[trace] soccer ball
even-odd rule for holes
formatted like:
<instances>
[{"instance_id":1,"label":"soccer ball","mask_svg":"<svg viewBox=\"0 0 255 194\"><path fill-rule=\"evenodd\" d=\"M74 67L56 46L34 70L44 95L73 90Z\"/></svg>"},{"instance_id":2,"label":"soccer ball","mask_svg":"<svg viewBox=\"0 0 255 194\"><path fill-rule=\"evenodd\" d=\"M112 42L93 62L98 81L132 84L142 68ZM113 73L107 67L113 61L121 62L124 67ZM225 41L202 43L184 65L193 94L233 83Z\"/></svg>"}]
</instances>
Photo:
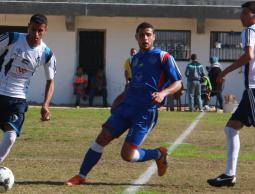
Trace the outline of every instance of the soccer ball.
<instances>
[{"instance_id":1,"label":"soccer ball","mask_svg":"<svg viewBox=\"0 0 255 194\"><path fill-rule=\"evenodd\" d=\"M3 193L9 190L13 187L15 179L13 174L11 170L10 169L6 167L0 166L0 192Z\"/></svg>"}]
</instances>

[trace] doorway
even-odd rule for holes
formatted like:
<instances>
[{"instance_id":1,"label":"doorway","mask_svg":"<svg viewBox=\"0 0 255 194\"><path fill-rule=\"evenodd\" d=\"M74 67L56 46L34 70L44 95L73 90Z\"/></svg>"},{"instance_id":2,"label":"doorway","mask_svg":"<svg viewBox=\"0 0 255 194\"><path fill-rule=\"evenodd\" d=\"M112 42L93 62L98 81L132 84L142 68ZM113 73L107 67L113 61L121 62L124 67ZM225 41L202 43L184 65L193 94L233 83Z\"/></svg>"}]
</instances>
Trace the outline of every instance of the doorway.
<instances>
[{"instance_id":1,"label":"doorway","mask_svg":"<svg viewBox=\"0 0 255 194\"><path fill-rule=\"evenodd\" d=\"M103 69L104 71L105 63L105 32L101 31L80 31L79 34L79 66L84 67L85 71L89 76L89 77L95 75L95 74L99 69Z\"/></svg>"}]
</instances>

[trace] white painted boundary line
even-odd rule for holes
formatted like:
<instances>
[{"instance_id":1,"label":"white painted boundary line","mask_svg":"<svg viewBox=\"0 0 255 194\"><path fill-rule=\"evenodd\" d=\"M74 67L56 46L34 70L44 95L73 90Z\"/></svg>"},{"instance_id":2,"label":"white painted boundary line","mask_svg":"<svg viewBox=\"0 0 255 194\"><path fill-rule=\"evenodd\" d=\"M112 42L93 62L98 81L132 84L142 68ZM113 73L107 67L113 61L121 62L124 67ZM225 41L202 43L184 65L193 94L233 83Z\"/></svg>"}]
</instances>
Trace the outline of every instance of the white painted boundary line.
<instances>
[{"instance_id":1,"label":"white painted boundary line","mask_svg":"<svg viewBox=\"0 0 255 194\"><path fill-rule=\"evenodd\" d=\"M139 177L139 178L132 183L132 186L130 186L122 193L127 194L135 194L142 186L144 184L148 182L153 174L156 172L157 168L155 162ZM168 149L168 153L170 154L184 141L196 126L199 122L202 117L203 117L205 113L203 112L196 117L196 118L186 130L182 133Z\"/></svg>"}]
</instances>

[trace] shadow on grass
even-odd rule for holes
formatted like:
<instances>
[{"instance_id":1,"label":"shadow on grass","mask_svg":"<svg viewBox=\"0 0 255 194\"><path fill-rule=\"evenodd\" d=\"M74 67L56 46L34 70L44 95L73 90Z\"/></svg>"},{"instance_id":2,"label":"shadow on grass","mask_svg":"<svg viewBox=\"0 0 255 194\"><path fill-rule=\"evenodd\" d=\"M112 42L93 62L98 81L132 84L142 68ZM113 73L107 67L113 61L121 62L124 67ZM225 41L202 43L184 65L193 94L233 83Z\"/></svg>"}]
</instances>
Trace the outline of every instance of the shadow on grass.
<instances>
[{"instance_id":1,"label":"shadow on grass","mask_svg":"<svg viewBox=\"0 0 255 194\"><path fill-rule=\"evenodd\" d=\"M106 186L141 186L158 187L163 187L163 185L161 184L140 184L124 183L120 183L102 182L88 182L81 185L97 186L101 186L99 185ZM64 184L64 182L60 181L42 181L38 180L40 181L15 181L15 184L18 185L54 185L59 186L59 185L63 186Z\"/></svg>"}]
</instances>

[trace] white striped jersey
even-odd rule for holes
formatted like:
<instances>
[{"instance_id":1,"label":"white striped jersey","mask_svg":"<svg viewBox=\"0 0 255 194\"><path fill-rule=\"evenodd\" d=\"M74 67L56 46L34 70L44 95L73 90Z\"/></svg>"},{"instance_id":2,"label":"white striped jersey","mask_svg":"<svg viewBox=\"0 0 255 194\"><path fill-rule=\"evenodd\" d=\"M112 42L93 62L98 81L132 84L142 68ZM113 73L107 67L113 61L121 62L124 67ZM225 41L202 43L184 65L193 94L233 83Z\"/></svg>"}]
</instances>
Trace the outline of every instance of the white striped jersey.
<instances>
[{"instance_id":1,"label":"white striped jersey","mask_svg":"<svg viewBox=\"0 0 255 194\"><path fill-rule=\"evenodd\" d=\"M244 78L245 84L245 88L255 88L255 58L254 58L250 60L248 64L245 64ZM244 49L248 46L248 47L252 47L255 55L255 24L254 24L249 27L243 30L242 35L242 45Z\"/></svg>"},{"instance_id":2,"label":"white striped jersey","mask_svg":"<svg viewBox=\"0 0 255 194\"><path fill-rule=\"evenodd\" d=\"M34 48L30 47L26 39L27 34L14 32L11 32L0 35L0 94L2 95L19 98L26 99L30 80L33 75L38 67L42 65L44 66L45 74L47 80L51 80L54 78L56 71L56 59L52 51L47 46L42 40L39 45Z\"/></svg>"}]
</instances>

